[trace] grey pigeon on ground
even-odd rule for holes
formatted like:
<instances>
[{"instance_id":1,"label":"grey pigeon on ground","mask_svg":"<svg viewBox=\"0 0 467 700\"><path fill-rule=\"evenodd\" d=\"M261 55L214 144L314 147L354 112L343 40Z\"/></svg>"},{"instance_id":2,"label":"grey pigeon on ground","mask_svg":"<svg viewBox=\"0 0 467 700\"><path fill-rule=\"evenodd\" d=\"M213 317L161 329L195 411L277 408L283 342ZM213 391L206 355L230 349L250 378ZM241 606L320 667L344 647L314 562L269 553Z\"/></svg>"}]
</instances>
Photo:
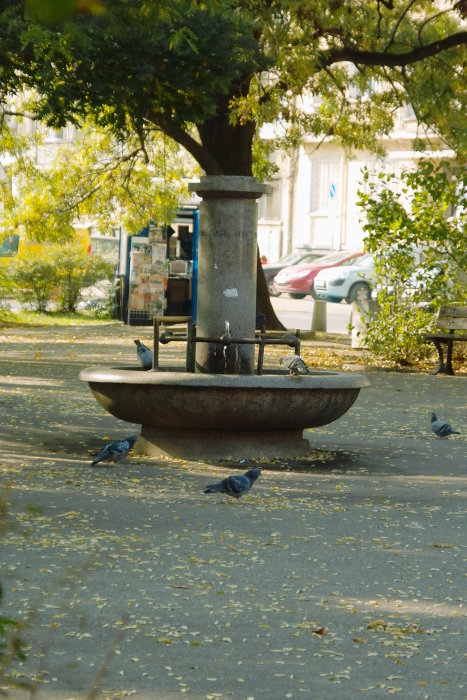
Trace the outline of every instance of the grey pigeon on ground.
<instances>
[{"instance_id":1,"label":"grey pigeon on ground","mask_svg":"<svg viewBox=\"0 0 467 700\"><path fill-rule=\"evenodd\" d=\"M261 469L259 467L255 467L241 475L230 476L215 484L209 485L204 489L204 493L208 494L213 493L222 493L238 499L250 490L252 486L261 473Z\"/></svg>"},{"instance_id":2,"label":"grey pigeon on ground","mask_svg":"<svg viewBox=\"0 0 467 700\"><path fill-rule=\"evenodd\" d=\"M435 413L431 411L431 429L438 438L445 438L453 434L460 434L460 432L453 429L450 424L442 420L438 419Z\"/></svg>"},{"instance_id":3,"label":"grey pigeon on ground","mask_svg":"<svg viewBox=\"0 0 467 700\"><path fill-rule=\"evenodd\" d=\"M305 362L301 358L301 357L295 354L289 354L280 358L280 363L289 370L289 374L295 376L302 374L309 374L310 371Z\"/></svg>"},{"instance_id":4,"label":"grey pigeon on ground","mask_svg":"<svg viewBox=\"0 0 467 700\"><path fill-rule=\"evenodd\" d=\"M111 461L115 463L125 458L133 446L137 439L137 436L130 436L128 438L107 443L101 451L97 454L95 456L91 466L94 467L100 462L105 461Z\"/></svg>"},{"instance_id":5,"label":"grey pigeon on ground","mask_svg":"<svg viewBox=\"0 0 467 700\"><path fill-rule=\"evenodd\" d=\"M137 357L139 362L143 369L148 370L152 369L153 359L153 355L151 350L138 339L134 339L137 349Z\"/></svg>"}]
</instances>

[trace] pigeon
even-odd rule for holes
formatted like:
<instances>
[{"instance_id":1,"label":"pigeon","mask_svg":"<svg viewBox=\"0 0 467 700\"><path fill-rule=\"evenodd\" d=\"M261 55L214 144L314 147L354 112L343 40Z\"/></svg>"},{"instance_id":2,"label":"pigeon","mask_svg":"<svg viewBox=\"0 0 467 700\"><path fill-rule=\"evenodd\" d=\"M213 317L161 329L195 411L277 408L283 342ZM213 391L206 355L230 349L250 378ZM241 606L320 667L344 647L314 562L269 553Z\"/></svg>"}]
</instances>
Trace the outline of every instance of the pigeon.
<instances>
[{"instance_id":1,"label":"pigeon","mask_svg":"<svg viewBox=\"0 0 467 700\"><path fill-rule=\"evenodd\" d=\"M261 471L260 467L254 467L244 474L237 476L230 476L215 484L209 485L204 489L204 493L208 494L213 493L222 493L238 499L250 490L253 484L260 475Z\"/></svg>"},{"instance_id":2,"label":"pigeon","mask_svg":"<svg viewBox=\"0 0 467 700\"><path fill-rule=\"evenodd\" d=\"M300 374L306 374L310 373L310 371L306 364L301 358L301 357L295 354L289 354L280 358L280 363L289 370L289 376L296 376Z\"/></svg>"},{"instance_id":3,"label":"pigeon","mask_svg":"<svg viewBox=\"0 0 467 700\"><path fill-rule=\"evenodd\" d=\"M300 341L299 340L298 336L294 335L290 333L286 333L282 336L282 340L286 342L290 347L294 347L298 345Z\"/></svg>"},{"instance_id":4,"label":"pigeon","mask_svg":"<svg viewBox=\"0 0 467 700\"><path fill-rule=\"evenodd\" d=\"M126 457L130 450L133 446L137 439L137 436L131 436L125 439L110 442L97 454L95 456L91 466L94 467L101 461L112 461L115 463Z\"/></svg>"},{"instance_id":5,"label":"pigeon","mask_svg":"<svg viewBox=\"0 0 467 700\"><path fill-rule=\"evenodd\" d=\"M439 420L434 412L431 412L431 429L435 435L439 438L446 438L450 435L455 434L460 434L460 432L453 429L450 424L442 420Z\"/></svg>"},{"instance_id":6,"label":"pigeon","mask_svg":"<svg viewBox=\"0 0 467 700\"><path fill-rule=\"evenodd\" d=\"M151 350L138 339L134 340L137 347L137 357L139 362L143 369L148 370L152 369L153 359L153 355Z\"/></svg>"}]
</instances>

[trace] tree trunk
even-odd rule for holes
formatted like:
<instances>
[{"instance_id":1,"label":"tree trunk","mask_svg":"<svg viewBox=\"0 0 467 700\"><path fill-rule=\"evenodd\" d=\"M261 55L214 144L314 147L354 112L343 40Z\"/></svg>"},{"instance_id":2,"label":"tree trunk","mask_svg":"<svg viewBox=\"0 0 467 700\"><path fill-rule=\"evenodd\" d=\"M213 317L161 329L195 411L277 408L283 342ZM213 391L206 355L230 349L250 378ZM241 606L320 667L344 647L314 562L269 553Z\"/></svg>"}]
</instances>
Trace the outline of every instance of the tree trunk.
<instances>
[{"instance_id":1,"label":"tree trunk","mask_svg":"<svg viewBox=\"0 0 467 700\"><path fill-rule=\"evenodd\" d=\"M220 100L216 115L197 126L203 148L205 148L215 160L219 167L220 172L224 175L252 176L252 146L256 128L253 122L247 122L243 124L234 124L230 123L229 106L231 96ZM206 172L206 174L219 174L219 172L215 173Z\"/></svg>"},{"instance_id":2,"label":"tree trunk","mask_svg":"<svg viewBox=\"0 0 467 700\"><path fill-rule=\"evenodd\" d=\"M256 315L263 314L266 316L266 330L285 330L284 326L277 317L272 305L263 269L260 261L259 248L257 254L257 278L256 301Z\"/></svg>"}]
</instances>

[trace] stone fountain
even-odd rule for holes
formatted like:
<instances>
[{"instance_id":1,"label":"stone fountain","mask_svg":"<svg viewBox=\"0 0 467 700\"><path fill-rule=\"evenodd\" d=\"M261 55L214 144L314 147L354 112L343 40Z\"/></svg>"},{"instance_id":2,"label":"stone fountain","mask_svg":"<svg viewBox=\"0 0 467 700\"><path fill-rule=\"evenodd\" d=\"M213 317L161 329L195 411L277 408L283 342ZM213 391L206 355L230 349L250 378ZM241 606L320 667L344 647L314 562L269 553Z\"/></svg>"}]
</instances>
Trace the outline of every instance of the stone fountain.
<instances>
[{"instance_id":1,"label":"stone fountain","mask_svg":"<svg viewBox=\"0 0 467 700\"><path fill-rule=\"evenodd\" d=\"M79 377L88 383L95 397L104 408L118 418L143 425L135 449L137 453L153 456L167 456L188 459L235 459L261 457L294 457L308 452L309 444L302 434L304 429L327 424L339 418L352 406L362 388L370 385L365 376L352 373L318 371L296 377L281 373L254 374L254 343L240 343L236 346L238 374L225 374L225 361L218 341L196 343L196 372L146 371L134 368L86 368ZM256 244L257 199L267 190L255 178L236 176L206 176L190 187L201 197L200 214L197 333L199 337L221 339L228 321L233 338L255 338L256 303Z\"/></svg>"}]
</instances>

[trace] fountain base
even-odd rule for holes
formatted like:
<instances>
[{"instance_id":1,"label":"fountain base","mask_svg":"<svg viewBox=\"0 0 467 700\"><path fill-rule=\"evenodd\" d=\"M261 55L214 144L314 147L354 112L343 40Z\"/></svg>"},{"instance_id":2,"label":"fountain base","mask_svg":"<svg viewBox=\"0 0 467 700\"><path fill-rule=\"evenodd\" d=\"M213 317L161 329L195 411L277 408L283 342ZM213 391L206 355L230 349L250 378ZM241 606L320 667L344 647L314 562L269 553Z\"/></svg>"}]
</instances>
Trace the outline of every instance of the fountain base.
<instances>
[{"instance_id":1,"label":"fountain base","mask_svg":"<svg viewBox=\"0 0 467 700\"><path fill-rule=\"evenodd\" d=\"M369 381L361 374L315 370L309 374L296 377L283 374L245 375L214 375L167 371L144 371L132 368L87 368L80 373L80 378L87 381L95 397L102 407L120 419L142 425L141 435L135 447L136 453L152 456L167 456L185 459L236 459L256 457L294 457L309 451L308 441L302 438L302 430L331 423L346 413L355 401L361 388L369 386Z\"/></svg>"},{"instance_id":2,"label":"fountain base","mask_svg":"<svg viewBox=\"0 0 467 700\"><path fill-rule=\"evenodd\" d=\"M169 457L190 460L216 460L237 461L242 459L261 458L271 459L278 458L290 458L306 455L310 449L308 440L304 439L302 435L303 430L259 431L248 431L160 429L142 426L141 436L138 440L135 449L135 453L160 458Z\"/></svg>"}]
</instances>

